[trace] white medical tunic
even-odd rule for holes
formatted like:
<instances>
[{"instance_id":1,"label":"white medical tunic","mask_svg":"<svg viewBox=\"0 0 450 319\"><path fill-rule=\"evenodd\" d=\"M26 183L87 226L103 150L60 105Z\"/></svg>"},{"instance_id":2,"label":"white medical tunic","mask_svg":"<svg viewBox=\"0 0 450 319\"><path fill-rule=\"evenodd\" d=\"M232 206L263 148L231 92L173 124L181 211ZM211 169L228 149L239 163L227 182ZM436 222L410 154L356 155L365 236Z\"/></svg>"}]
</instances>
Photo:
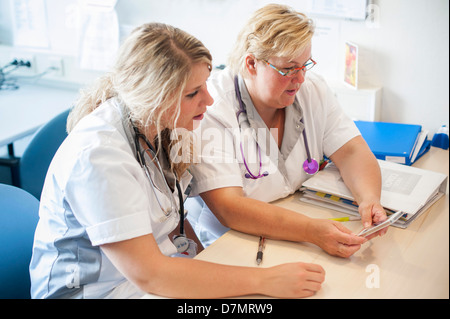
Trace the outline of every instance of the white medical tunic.
<instances>
[{"instance_id":1,"label":"white medical tunic","mask_svg":"<svg viewBox=\"0 0 450 319\"><path fill-rule=\"evenodd\" d=\"M239 88L246 113L242 113L236 118L240 107L235 91L233 75L226 69L222 71L214 72L208 82L208 89L214 100L214 104L210 107L196 132L196 143L201 149L198 163L190 169L193 176L191 195L197 195L210 190L226 187L242 187L245 196L267 202L282 198L294 193L309 176L304 171L302 166L307 157L303 133L305 129L311 157L319 161L325 156L329 157L351 139L360 134L355 124L344 114L335 97L323 79L314 73L308 72L305 80L296 96L296 101L286 108L284 133L281 148L278 148L277 143L255 108L242 78L238 77ZM224 233L227 229L219 222L200 198L196 196L188 200L189 219L203 244L207 246ZM245 162L253 175L268 173L265 177L254 179L246 178L247 170Z\"/></svg>"},{"instance_id":2,"label":"white medical tunic","mask_svg":"<svg viewBox=\"0 0 450 319\"><path fill-rule=\"evenodd\" d=\"M110 99L80 121L59 148L49 168L42 193L39 215L40 219L36 230L30 272L32 285L31 290L32 298L129 298L142 296L144 293L126 279L113 265L100 248L101 245L125 240L152 233L162 253L166 255L171 255L177 252L168 236L179 224L179 213L172 213L167 217L160 208L169 203L168 195L158 191L158 198L162 202L162 206L157 203L154 191L143 169L135 157L135 149L131 126L128 121L123 121L123 109L116 99ZM180 182L182 190L186 188L191 179L189 174L185 174ZM155 182L160 178L153 164L147 164ZM178 195L175 188L174 199L178 206Z\"/></svg>"}]
</instances>

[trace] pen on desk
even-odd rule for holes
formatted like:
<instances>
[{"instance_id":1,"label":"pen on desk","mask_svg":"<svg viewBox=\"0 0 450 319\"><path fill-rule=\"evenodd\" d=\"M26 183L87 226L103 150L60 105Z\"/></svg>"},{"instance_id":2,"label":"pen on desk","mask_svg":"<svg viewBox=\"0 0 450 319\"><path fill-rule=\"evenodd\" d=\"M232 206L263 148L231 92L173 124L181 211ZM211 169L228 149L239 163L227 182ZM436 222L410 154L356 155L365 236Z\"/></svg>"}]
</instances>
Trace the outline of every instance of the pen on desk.
<instances>
[{"instance_id":1,"label":"pen on desk","mask_svg":"<svg viewBox=\"0 0 450 319\"><path fill-rule=\"evenodd\" d=\"M261 262L262 262L264 246L265 246L265 237L261 236L260 235L258 250L256 258L256 261L259 266Z\"/></svg>"},{"instance_id":2,"label":"pen on desk","mask_svg":"<svg viewBox=\"0 0 450 319\"><path fill-rule=\"evenodd\" d=\"M333 218L328 218L331 220L343 222L350 221L354 221L362 219L359 217L353 216L349 216L349 217Z\"/></svg>"}]
</instances>

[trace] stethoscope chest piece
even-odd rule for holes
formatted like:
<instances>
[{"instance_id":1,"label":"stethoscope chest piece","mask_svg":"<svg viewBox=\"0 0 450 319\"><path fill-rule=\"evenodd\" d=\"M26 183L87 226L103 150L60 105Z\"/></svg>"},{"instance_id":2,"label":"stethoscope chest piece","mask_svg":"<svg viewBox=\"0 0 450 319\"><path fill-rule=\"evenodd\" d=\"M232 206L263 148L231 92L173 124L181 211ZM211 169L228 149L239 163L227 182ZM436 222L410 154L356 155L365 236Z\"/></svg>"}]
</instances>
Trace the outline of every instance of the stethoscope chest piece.
<instances>
[{"instance_id":1,"label":"stethoscope chest piece","mask_svg":"<svg viewBox=\"0 0 450 319\"><path fill-rule=\"evenodd\" d=\"M319 169L319 163L313 158L309 158L311 159L306 159L303 163L303 170L309 175L313 175L317 173Z\"/></svg>"},{"instance_id":2,"label":"stethoscope chest piece","mask_svg":"<svg viewBox=\"0 0 450 319\"><path fill-rule=\"evenodd\" d=\"M173 243L177 249L178 254L179 253L182 253L187 251L189 247L189 239L182 235L179 236L175 236L173 239Z\"/></svg>"}]
</instances>

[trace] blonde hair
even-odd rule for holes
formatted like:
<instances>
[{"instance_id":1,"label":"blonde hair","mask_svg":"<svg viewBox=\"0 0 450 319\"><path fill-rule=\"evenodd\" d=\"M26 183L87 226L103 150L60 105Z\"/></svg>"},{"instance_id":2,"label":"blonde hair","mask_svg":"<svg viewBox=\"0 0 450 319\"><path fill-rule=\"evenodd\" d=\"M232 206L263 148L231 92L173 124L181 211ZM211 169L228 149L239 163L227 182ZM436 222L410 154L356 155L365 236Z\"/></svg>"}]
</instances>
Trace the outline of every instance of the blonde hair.
<instances>
[{"instance_id":1,"label":"blonde hair","mask_svg":"<svg viewBox=\"0 0 450 319\"><path fill-rule=\"evenodd\" d=\"M206 63L210 70L212 58L210 52L198 39L179 29L162 23L149 23L141 26L132 31L119 50L117 59L112 71L99 78L92 87L81 92L80 97L69 115L67 129L69 133L80 120L110 98L115 97L128 108L132 122L143 132L151 125L156 126L158 144L169 154L171 145L170 137L180 113L180 104L186 84L191 75L193 65L200 63ZM172 170L181 175L190 163L171 163ZM161 122L161 116L175 105L177 111L172 113L169 121L170 125Z\"/></svg>"},{"instance_id":2,"label":"blonde hair","mask_svg":"<svg viewBox=\"0 0 450 319\"><path fill-rule=\"evenodd\" d=\"M246 75L245 62L245 58L247 54L252 54L257 59L263 59L267 60L271 57L286 57L293 58L301 54L310 43L314 32L314 23L305 14L298 12L287 6L278 4L270 4L256 11L250 18L239 34L234 49L229 58L228 64L234 74Z\"/></svg>"}]
</instances>

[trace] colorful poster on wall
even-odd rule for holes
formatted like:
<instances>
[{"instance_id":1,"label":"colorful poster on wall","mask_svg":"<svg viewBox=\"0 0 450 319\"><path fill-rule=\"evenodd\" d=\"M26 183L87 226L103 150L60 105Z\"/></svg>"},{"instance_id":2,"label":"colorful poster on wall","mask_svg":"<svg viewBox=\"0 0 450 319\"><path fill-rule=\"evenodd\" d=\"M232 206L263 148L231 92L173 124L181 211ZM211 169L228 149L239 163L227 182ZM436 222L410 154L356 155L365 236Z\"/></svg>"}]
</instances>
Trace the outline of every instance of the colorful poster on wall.
<instances>
[{"instance_id":1,"label":"colorful poster on wall","mask_svg":"<svg viewBox=\"0 0 450 319\"><path fill-rule=\"evenodd\" d=\"M345 55L344 82L348 85L356 89L358 88L358 46L349 42L345 42Z\"/></svg>"}]
</instances>

